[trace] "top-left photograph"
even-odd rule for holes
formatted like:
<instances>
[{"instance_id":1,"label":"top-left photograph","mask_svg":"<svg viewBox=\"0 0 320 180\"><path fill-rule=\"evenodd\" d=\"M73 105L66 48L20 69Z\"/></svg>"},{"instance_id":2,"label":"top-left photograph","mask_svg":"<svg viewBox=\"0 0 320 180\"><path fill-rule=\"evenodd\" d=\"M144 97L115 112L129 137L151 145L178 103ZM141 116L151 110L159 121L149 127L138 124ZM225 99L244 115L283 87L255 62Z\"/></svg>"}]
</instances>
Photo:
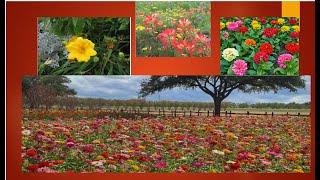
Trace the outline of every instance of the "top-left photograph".
<instances>
[{"instance_id":1,"label":"top-left photograph","mask_svg":"<svg viewBox=\"0 0 320 180\"><path fill-rule=\"evenodd\" d=\"M38 17L38 75L130 75L130 25L131 19L127 17L63 17L55 18L51 17Z\"/></svg>"}]
</instances>

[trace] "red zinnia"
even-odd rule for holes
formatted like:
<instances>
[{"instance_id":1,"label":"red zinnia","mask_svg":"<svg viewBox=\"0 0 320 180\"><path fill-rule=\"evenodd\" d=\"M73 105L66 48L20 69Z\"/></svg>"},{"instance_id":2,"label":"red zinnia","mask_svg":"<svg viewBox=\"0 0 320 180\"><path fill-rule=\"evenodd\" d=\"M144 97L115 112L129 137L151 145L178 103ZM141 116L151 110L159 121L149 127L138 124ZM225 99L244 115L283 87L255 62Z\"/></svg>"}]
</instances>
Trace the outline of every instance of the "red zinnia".
<instances>
[{"instance_id":1,"label":"red zinnia","mask_svg":"<svg viewBox=\"0 0 320 180\"><path fill-rule=\"evenodd\" d=\"M261 24L266 24L266 19L265 18L261 18L260 21Z\"/></svg>"},{"instance_id":2,"label":"red zinnia","mask_svg":"<svg viewBox=\"0 0 320 180\"><path fill-rule=\"evenodd\" d=\"M237 163L231 163L230 166L231 171L232 170L236 170L240 168L240 165Z\"/></svg>"},{"instance_id":3,"label":"red zinnia","mask_svg":"<svg viewBox=\"0 0 320 180\"><path fill-rule=\"evenodd\" d=\"M34 172L39 168L39 165L37 164L33 165L31 165L26 167L27 170Z\"/></svg>"},{"instance_id":4,"label":"red zinnia","mask_svg":"<svg viewBox=\"0 0 320 180\"><path fill-rule=\"evenodd\" d=\"M238 32L242 32L240 33L245 34L248 30L249 29L245 26L240 26L242 27L238 28Z\"/></svg>"},{"instance_id":5,"label":"red zinnia","mask_svg":"<svg viewBox=\"0 0 320 180\"><path fill-rule=\"evenodd\" d=\"M278 25L279 24L277 20L273 20L269 23L272 25Z\"/></svg>"},{"instance_id":6,"label":"red zinnia","mask_svg":"<svg viewBox=\"0 0 320 180\"><path fill-rule=\"evenodd\" d=\"M277 28L272 28L274 33L274 34L278 34L279 33L279 29Z\"/></svg>"},{"instance_id":7,"label":"red zinnia","mask_svg":"<svg viewBox=\"0 0 320 180\"><path fill-rule=\"evenodd\" d=\"M101 154L104 158L108 158L109 156L108 152L102 152L102 154Z\"/></svg>"},{"instance_id":8,"label":"red zinnia","mask_svg":"<svg viewBox=\"0 0 320 180\"><path fill-rule=\"evenodd\" d=\"M299 44L297 43L289 42L286 46L285 44L285 48L287 51L288 52L292 54L294 54L298 52L299 52Z\"/></svg>"},{"instance_id":9,"label":"red zinnia","mask_svg":"<svg viewBox=\"0 0 320 180\"><path fill-rule=\"evenodd\" d=\"M26 154L27 155L32 157L36 157L37 154L36 153L33 149L31 149L27 151Z\"/></svg>"},{"instance_id":10,"label":"red zinnia","mask_svg":"<svg viewBox=\"0 0 320 180\"><path fill-rule=\"evenodd\" d=\"M274 49L272 45L268 43L262 43L260 46L260 51L263 52L264 52L269 55L274 51Z\"/></svg>"},{"instance_id":11,"label":"red zinnia","mask_svg":"<svg viewBox=\"0 0 320 180\"><path fill-rule=\"evenodd\" d=\"M265 37L270 38L274 36L275 32L275 29L274 31L275 28L266 28L265 30L264 28L262 35L267 36Z\"/></svg>"},{"instance_id":12,"label":"red zinnia","mask_svg":"<svg viewBox=\"0 0 320 180\"><path fill-rule=\"evenodd\" d=\"M295 25L297 22L297 20L293 18L290 18L288 22L289 22L290 25Z\"/></svg>"},{"instance_id":13,"label":"red zinnia","mask_svg":"<svg viewBox=\"0 0 320 180\"><path fill-rule=\"evenodd\" d=\"M264 52L260 52L262 51L258 52L254 55L254 61L256 64L260 64L260 59L262 58L263 61L266 62L268 61L268 54L267 54Z\"/></svg>"},{"instance_id":14,"label":"red zinnia","mask_svg":"<svg viewBox=\"0 0 320 180\"><path fill-rule=\"evenodd\" d=\"M298 38L299 36L299 32L291 32L290 35L291 38Z\"/></svg>"}]
</instances>

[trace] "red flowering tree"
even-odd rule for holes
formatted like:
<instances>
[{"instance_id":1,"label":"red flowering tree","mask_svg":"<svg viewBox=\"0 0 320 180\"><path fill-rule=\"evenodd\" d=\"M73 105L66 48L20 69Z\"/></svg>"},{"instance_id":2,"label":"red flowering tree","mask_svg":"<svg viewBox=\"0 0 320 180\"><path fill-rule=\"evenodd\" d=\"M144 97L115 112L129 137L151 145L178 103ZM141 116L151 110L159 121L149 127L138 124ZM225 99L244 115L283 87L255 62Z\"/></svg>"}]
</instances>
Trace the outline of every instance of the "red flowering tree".
<instances>
[{"instance_id":1,"label":"red flowering tree","mask_svg":"<svg viewBox=\"0 0 320 180\"><path fill-rule=\"evenodd\" d=\"M245 93L256 92L266 92L271 91L276 92L281 89L288 89L293 92L297 91L297 89L305 87L305 80L304 80L297 76L276 76L272 77L268 76L247 76L243 77L229 76L153 76L141 82L140 96L144 97L155 93L161 91L168 89L172 89L176 87L186 88L184 89L192 88L190 89L198 88L207 94L213 99L214 103L215 115L220 117L221 104L224 99L230 95L233 91L237 89Z\"/></svg>"}]
</instances>

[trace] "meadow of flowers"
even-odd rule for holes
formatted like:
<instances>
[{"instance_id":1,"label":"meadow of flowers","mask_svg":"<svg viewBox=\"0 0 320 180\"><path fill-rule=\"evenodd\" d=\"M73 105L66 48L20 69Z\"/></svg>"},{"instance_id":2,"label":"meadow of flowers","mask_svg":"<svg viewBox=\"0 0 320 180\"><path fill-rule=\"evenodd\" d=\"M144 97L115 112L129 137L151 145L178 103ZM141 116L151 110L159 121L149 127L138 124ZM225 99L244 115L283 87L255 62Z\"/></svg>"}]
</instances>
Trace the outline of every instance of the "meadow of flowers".
<instances>
[{"instance_id":1,"label":"meadow of flowers","mask_svg":"<svg viewBox=\"0 0 320 180\"><path fill-rule=\"evenodd\" d=\"M91 18L71 17L69 18L39 18L38 23L38 74L42 75L126 75L130 74L130 18Z\"/></svg>"},{"instance_id":2,"label":"meadow of flowers","mask_svg":"<svg viewBox=\"0 0 320 180\"><path fill-rule=\"evenodd\" d=\"M220 18L220 36L221 44L220 48L221 52L220 69L222 75L291 75L298 75L299 71L299 34L300 30L298 18L291 17L273 18L258 17L252 18Z\"/></svg>"},{"instance_id":3,"label":"meadow of flowers","mask_svg":"<svg viewBox=\"0 0 320 180\"><path fill-rule=\"evenodd\" d=\"M107 111L90 110L83 110L79 111L51 110L47 111L25 110L23 114L22 125L22 172L50 173L69 172L94 172L98 173L109 172L210 172L214 173L233 172L282 172L299 173L310 172L310 117L287 117L277 116L273 117L259 116L211 117L180 117L176 118L170 117L155 117L130 119L124 118L113 118L107 115Z\"/></svg>"},{"instance_id":4,"label":"meadow of flowers","mask_svg":"<svg viewBox=\"0 0 320 180\"><path fill-rule=\"evenodd\" d=\"M206 57L210 56L211 49L210 42L210 23L210 2L136 2L136 55L142 57Z\"/></svg>"}]
</instances>

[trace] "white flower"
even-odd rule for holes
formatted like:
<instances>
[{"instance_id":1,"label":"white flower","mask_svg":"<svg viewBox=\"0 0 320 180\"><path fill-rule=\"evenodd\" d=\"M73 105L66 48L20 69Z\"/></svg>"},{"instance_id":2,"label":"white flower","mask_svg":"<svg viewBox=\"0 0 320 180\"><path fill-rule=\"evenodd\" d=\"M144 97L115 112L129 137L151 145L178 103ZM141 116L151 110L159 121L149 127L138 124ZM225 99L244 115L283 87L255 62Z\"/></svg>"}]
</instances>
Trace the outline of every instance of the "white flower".
<instances>
[{"instance_id":1,"label":"white flower","mask_svg":"<svg viewBox=\"0 0 320 180\"><path fill-rule=\"evenodd\" d=\"M234 60L238 55L239 57L239 55L238 51L234 48L228 48L224 50L222 54L222 56L225 60L230 61Z\"/></svg>"},{"instance_id":2,"label":"white flower","mask_svg":"<svg viewBox=\"0 0 320 180\"><path fill-rule=\"evenodd\" d=\"M99 161L95 161L91 162L91 165L99 167L102 167L103 166L103 162Z\"/></svg>"},{"instance_id":3,"label":"white flower","mask_svg":"<svg viewBox=\"0 0 320 180\"><path fill-rule=\"evenodd\" d=\"M29 136L31 133L31 131L29 130L23 130L22 133L23 136Z\"/></svg>"},{"instance_id":4,"label":"white flower","mask_svg":"<svg viewBox=\"0 0 320 180\"><path fill-rule=\"evenodd\" d=\"M212 152L213 154L224 155L224 152L222 151L216 150L212 150Z\"/></svg>"},{"instance_id":5,"label":"white flower","mask_svg":"<svg viewBox=\"0 0 320 180\"><path fill-rule=\"evenodd\" d=\"M231 164L235 164L237 162L228 160L226 163Z\"/></svg>"}]
</instances>

